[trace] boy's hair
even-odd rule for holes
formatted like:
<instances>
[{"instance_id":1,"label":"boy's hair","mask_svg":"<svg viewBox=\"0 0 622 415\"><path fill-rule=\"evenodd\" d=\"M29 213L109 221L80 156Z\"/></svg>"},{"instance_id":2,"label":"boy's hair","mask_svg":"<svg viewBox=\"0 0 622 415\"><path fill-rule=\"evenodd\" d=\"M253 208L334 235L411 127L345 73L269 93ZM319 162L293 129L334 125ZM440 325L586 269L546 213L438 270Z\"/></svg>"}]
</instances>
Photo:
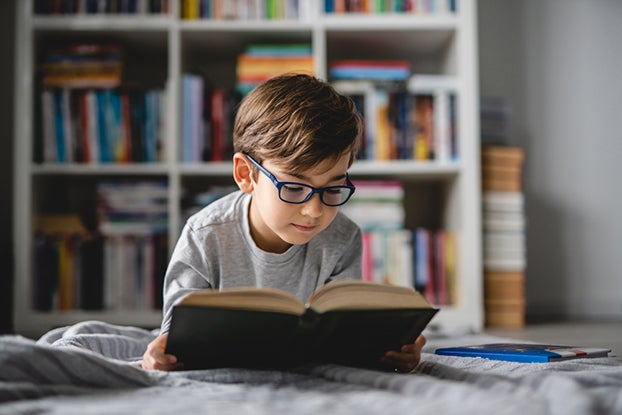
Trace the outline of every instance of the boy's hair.
<instances>
[{"instance_id":1,"label":"boy's hair","mask_svg":"<svg viewBox=\"0 0 622 415\"><path fill-rule=\"evenodd\" d=\"M349 166L353 162L357 152L362 129L361 119L351 99L339 94L329 84L309 75L297 74L285 74L270 79L257 87L245 97L237 111L233 133L234 151L248 153L260 163L267 159L276 164L285 167L293 173L299 173L314 167L326 160L336 160L345 154L349 156Z\"/></svg>"}]
</instances>

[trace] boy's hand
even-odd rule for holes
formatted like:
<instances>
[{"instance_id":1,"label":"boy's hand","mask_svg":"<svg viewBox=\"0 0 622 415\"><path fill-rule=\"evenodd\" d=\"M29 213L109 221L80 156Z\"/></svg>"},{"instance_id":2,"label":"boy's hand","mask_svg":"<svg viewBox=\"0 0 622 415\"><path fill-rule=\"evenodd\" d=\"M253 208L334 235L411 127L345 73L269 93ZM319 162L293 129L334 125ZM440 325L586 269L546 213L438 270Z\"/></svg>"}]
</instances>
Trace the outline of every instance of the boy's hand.
<instances>
[{"instance_id":1,"label":"boy's hand","mask_svg":"<svg viewBox=\"0 0 622 415\"><path fill-rule=\"evenodd\" d=\"M395 371L404 373L412 371L418 364L420 360L422 348L426 343L426 338L421 334L414 343L403 345L400 351L396 351L392 350L387 352L381 359L381 363L386 367L390 369L394 369Z\"/></svg>"},{"instance_id":2,"label":"boy's hand","mask_svg":"<svg viewBox=\"0 0 622 415\"><path fill-rule=\"evenodd\" d=\"M167 341L168 333L165 333L160 335L149 344L143 356L142 367L143 369L169 371L181 369L183 365L177 361L177 358L173 355L165 353L165 350Z\"/></svg>"}]
</instances>

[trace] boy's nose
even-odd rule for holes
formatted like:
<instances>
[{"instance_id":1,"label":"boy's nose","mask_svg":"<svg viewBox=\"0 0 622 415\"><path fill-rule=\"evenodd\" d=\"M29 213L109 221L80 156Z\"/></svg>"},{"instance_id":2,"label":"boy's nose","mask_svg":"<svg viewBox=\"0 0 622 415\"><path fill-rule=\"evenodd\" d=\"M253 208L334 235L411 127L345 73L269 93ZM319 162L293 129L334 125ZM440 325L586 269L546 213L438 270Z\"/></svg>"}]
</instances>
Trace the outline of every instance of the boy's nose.
<instances>
[{"instance_id":1,"label":"boy's nose","mask_svg":"<svg viewBox=\"0 0 622 415\"><path fill-rule=\"evenodd\" d=\"M323 208L323 204L319 194L314 194L308 201L302 204L302 214L313 217L318 217L322 214Z\"/></svg>"}]
</instances>

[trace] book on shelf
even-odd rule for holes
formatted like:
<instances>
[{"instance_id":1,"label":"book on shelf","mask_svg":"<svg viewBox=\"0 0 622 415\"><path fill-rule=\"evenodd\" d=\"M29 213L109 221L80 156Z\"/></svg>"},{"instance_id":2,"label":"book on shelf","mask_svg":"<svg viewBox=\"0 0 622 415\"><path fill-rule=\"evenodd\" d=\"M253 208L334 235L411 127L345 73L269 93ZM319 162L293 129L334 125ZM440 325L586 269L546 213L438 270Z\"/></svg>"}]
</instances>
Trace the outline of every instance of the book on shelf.
<instances>
[{"instance_id":1,"label":"book on shelf","mask_svg":"<svg viewBox=\"0 0 622 415\"><path fill-rule=\"evenodd\" d=\"M224 0L181 0L181 18L185 20L203 19L218 20L303 20L307 19L311 16L312 6L312 2L308 0L248 0L244 1Z\"/></svg>"},{"instance_id":2,"label":"book on shelf","mask_svg":"<svg viewBox=\"0 0 622 415\"><path fill-rule=\"evenodd\" d=\"M121 45L113 43L77 43L68 45L52 47L44 51L40 64L41 82L44 87L58 86L63 87L89 87L112 88L121 85L123 62L123 51Z\"/></svg>"},{"instance_id":3,"label":"book on shelf","mask_svg":"<svg viewBox=\"0 0 622 415\"><path fill-rule=\"evenodd\" d=\"M435 353L439 355L480 358L505 361L529 363L546 363L585 358L597 358L608 357L609 353L612 349L599 347L587 347L564 345L559 345L522 343L492 343L490 344L474 345L459 347L449 347L436 349Z\"/></svg>"},{"instance_id":4,"label":"book on shelf","mask_svg":"<svg viewBox=\"0 0 622 415\"><path fill-rule=\"evenodd\" d=\"M101 253L102 245L102 240L101 236L86 229L78 215L74 214L40 214L35 217L35 222L32 303L34 309L38 311L66 311L74 309L97 310L102 308L102 286L103 282Z\"/></svg>"},{"instance_id":5,"label":"book on shelf","mask_svg":"<svg viewBox=\"0 0 622 415\"><path fill-rule=\"evenodd\" d=\"M358 1L339 0L324 0L324 12L327 14L341 14L346 13L359 14L402 13L432 15L456 13L456 0L433 0L393 1L389 2L384 0Z\"/></svg>"},{"instance_id":6,"label":"book on shelf","mask_svg":"<svg viewBox=\"0 0 622 415\"><path fill-rule=\"evenodd\" d=\"M359 158L373 160L411 159L444 162L453 161L459 159L459 151L457 125L458 97L458 83L455 77L443 75L408 75L408 83L401 80L389 81L364 77L363 73L356 76L357 64L364 65L365 61L342 61L343 68L356 74L350 75L345 71L343 77L333 77L332 84L339 92L352 98L364 121L364 133ZM390 68L394 66L405 70L407 63L399 66L400 62L387 61L385 65ZM383 61L371 61L370 65L381 67Z\"/></svg>"},{"instance_id":7,"label":"book on shelf","mask_svg":"<svg viewBox=\"0 0 622 415\"><path fill-rule=\"evenodd\" d=\"M378 160L412 159L412 145L413 139L411 134L408 115L411 107L411 102L403 85L399 83L388 83L369 80L341 79L331 82L335 89L342 94L349 96L354 102L357 109L363 119L364 125L363 138L359 152L359 159Z\"/></svg>"},{"instance_id":8,"label":"book on shelf","mask_svg":"<svg viewBox=\"0 0 622 415\"><path fill-rule=\"evenodd\" d=\"M237 107L242 98L241 94L236 91L209 87L201 75L189 74L184 74L182 82L182 161L188 163L194 162L230 160L233 154L232 129Z\"/></svg>"},{"instance_id":9,"label":"book on shelf","mask_svg":"<svg viewBox=\"0 0 622 415\"><path fill-rule=\"evenodd\" d=\"M363 249L362 256L362 279L366 281L413 287L413 283L411 231L404 229L405 210L403 205L404 191L403 185L399 181L383 180L366 180L353 182L357 190L348 203L342 207L342 212L359 225L363 231L362 238Z\"/></svg>"},{"instance_id":10,"label":"book on shelf","mask_svg":"<svg viewBox=\"0 0 622 415\"><path fill-rule=\"evenodd\" d=\"M164 157L166 94L160 90L71 88L44 88L41 94L42 119L41 138L41 156L35 157L47 163L107 163L152 162L162 161Z\"/></svg>"},{"instance_id":11,"label":"book on shelf","mask_svg":"<svg viewBox=\"0 0 622 415\"><path fill-rule=\"evenodd\" d=\"M330 63L329 74L330 78L334 80L359 80L382 81L393 82L406 81L410 75L410 65L407 61L399 60L336 60Z\"/></svg>"},{"instance_id":12,"label":"book on shelf","mask_svg":"<svg viewBox=\"0 0 622 415\"><path fill-rule=\"evenodd\" d=\"M420 227L413 230L413 257L414 285L416 289L422 292L428 301L434 304L443 305L457 304L456 274L457 254L457 242L454 234L446 230L434 230Z\"/></svg>"},{"instance_id":13,"label":"book on shelf","mask_svg":"<svg viewBox=\"0 0 622 415\"><path fill-rule=\"evenodd\" d=\"M408 92L414 96L415 103L413 116L415 128L414 158L420 160L430 159L443 162L458 159L457 122L457 113L459 84L456 77L448 75L413 74L408 81Z\"/></svg>"},{"instance_id":14,"label":"book on shelf","mask_svg":"<svg viewBox=\"0 0 622 415\"><path fill-rule=\"evenodd\" d=\"M162 306L161 296L168 255L167 248L167 235L162 233L146 234L114 234L105 236L101 250L103 277L102 292L99 298L103 308L110 310L159 310Z\"/></svg>"},{"instance_id":15,"label":"book on shelf","mask_svg":"<svg viewBox=\"0 0 622 415\"><path fill-rule=\"evenodd\" d=\"M155 181L136 181L128 182L102 181L97 184L97 209L99 217L99 231L106 236L123 235L148 235L168 232L168 187L165 182Z\"/></svg>"},{"instance_id":16,"label":"book on shelf","mask_svg":"<svg viewBox=\"0 0 622 415\"><path fill-rule=\"evenodd\" d=\"M405 211L403 203L404 199L404 190L403 185L399 181L387 180L359 180L353 182L357 190L347 204L341 207L341 211L356 223L364 230L377 229L401 229L404 227Z\"/></svg>"},{"instance_id":17,"label":"book on shelf","mask_svg":"<svg viewBox=\"0 0 622 415\"><path fill-rule=\"evenodd\" d=\"M70 1L48 0L34 0L34 13L40 15L118 15L127 14L132 15L155 14L167 14L170 9L169 0L76 0Z\"/></svg>"},{"instance_id":18,"label":"book on shelf","mask_svg":"<svg viewBox=\"0 0 622 415\"><path fill-rule=\"evenodd\" d=\"M243 367L285 367L313 361L341 363L351 365L376 366L387 350L400 350L402 345L413 342L437 312L422 296L411 288L369 283L360 281L334 281L316 290L306 305L295 297L282 291L269 288L237 288L221 290L201 290L190 293L174 306L166 351L178 357L186 369L236 366ZM252 342L253 353L248 353L248 340Z\"/></svg>"},{"instance_id":19,"label":"book on shelf","mask_svg":"<svg viewBox=\"0 0 622 415\"><path fill-rule=\"evenodd\" d=\"M32 302L33 309L45 312L79 310L130 309L148 310L161 308L161 291L168 253L168 214L167 209L168 191L165 183L137 182L100 182L97 186L97 198L96 207L99 223L96 229L86 229L79 214L50 215L41 213L35 216L35 221Z\"/></svg>"},{"instance_id":20,"label":"book on shelf","mask_svg":"<svg viewBox=\"0 0 622 415\"><path fill-rule=\"evenodd\" d=\"M244 96L259 84L275 76L285 73L303 73L313 75L315 71L311 45L299 43L283 44L252 44L248 45L243 53L238 56L236 68L236 90Z\"/></svg>"},{"instance_id":21,"label":"book on shelf","mask_svg":"<svg viewBox=\"0 0 622 415\"><path fill-rule=\"evenodd\" d=\"M353 182L357 189L348 203L341 208L342 212L362 228L362 278L366 281L414 287L425 295L429 303L440 305L448 305L457 303L456 280L456 272L457 252L455 235L451 232L441 229L431 229L420 227L413 230L405 228L404 188L402 182L389 180L361 180Z\"/></svg>"}]
</instances>

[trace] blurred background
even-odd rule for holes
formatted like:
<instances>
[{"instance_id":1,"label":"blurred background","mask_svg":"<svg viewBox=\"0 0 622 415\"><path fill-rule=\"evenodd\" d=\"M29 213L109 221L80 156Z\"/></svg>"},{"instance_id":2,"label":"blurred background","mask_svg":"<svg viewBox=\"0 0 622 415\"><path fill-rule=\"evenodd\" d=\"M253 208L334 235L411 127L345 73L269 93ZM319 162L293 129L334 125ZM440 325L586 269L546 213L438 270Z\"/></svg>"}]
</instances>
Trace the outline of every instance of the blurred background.
<instances>
[{"instance_id":1,"label":"blurred background","mask_svg":"<svg viewBox=\"0 0 622 415\"><path fill-rule=\"evenodd\" d=\"M532 322L556 319L622 320L622 218L622 193L619 181L622 152L622 71L622 24L622 0L479 0L478 11L480 93L483 99L496 99L505 110L507 127L505 133L494 139L495 143L521 147L525 154L523 184L527 225L527 262L526 285L527 319ZM0 1L0 47L5 57L0 65L0 123L3 133L0 146L0 333L11 332L13 260L12 237L13 147L14 51L21 46L15 44L15 0Z\"/></svg>"}]
</instances>

